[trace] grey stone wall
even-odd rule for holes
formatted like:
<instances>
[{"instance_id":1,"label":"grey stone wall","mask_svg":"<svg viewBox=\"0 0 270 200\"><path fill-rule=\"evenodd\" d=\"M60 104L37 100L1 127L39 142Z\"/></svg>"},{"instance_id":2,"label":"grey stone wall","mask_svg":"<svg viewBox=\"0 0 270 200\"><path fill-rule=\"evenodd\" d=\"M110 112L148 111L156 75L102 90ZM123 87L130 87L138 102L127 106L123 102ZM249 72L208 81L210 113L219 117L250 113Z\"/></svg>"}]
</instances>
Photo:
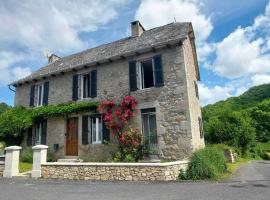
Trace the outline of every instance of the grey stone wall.
<instances>
[{"instance_id":1,"label":"grey stone wall","mask_svg":"<svg viewBox=\"0 0 270 200\"><path fill-rule=\"evenodd\" d=\"M185 65L186 70L187 90L189 108L187 115L189 115L190 121L189 119L189 123L190 129L188 130L188 134L192 135L192 145L193 151L194 151L200 148L203 148L205 144L204 142L204 138L200 138L200 129L199 124L198 117L202 118L201 111L201 109L199 99L196 95L195 85L194 82L197 82L196 73L196 67L194 61L190 40L185 40L183 44L184 57Z\"/></svg>"},{"instance_id":2,"label":"grey stone wall","mask_svg":"<svg viewBox=\"0 0 270 200\"><path fill-rule=\"evenodd\" d=\"M41 166L42 176L43 178L52 179L60 179L83 180L108 180L113 181L117 180L134 181L168 181L177 180L179 175L180 169L186 170L189 162L183 161L176 161L178 162L164 163L125 163L71 163L67 164L61 163L46 163Z\"/></svg>"},{"instance_id":3,"label":"grey stone wall","mask_svg":"<svg viewBox=\"0 0 270 200\"><path fill-rule=\"evenodd\" d=\"M0 177L4 176L3 175L4 170L5 166L4 162L1 162L0 160Z\"/></svg>"},{"instance_id":4,"label":"grey stone wall","mask_svg":"<svg viewBox=\"0 0 270 200\"><path fill-rule=\"evenodd\" d=\"M171 160L181 160L189 157L194 149L201 145L202 142L197 138L198 134L198 125L195 119L200 113L200 109L196 95L194 99L194 87L191 87L191 80L195 80L194 71L186 59L192 59L189 54L186 47L189 43L184 43L184 47L180 45L173 47L160 49L153 53L147 53L130 58L138 61L152 57L157 54L162 54L164 77L164 86L159 88L149 88L132 92L129 91L129 71L128 60L122 60L115 62L109 63L75 72L79 74L88 73L93 69L97 69L97 97L77 101L99 101L104 98L112 98L119 102L123 96L131 94L138 102L137 114L132 123L141 129L141 116L140 109L154 107L156 108L157 126L158 142L161 158ZM67 102L71 101L72 87L71 89L72 79L72 74L65 74L49 79L50 83L49 98L49 104L53 104ZM65 132L65 121L58 122L48 120L48 138L49 146L56 142L60 144L61 150L61 154L64 154L65 139L63 140ZM89 155L94 152L92 155L99 155L95 153L100 151L102 156L108 154L107 146L102 147L102 144L98 145L81 145L81 138L79 141L79 156ZM21 105L28 106L29 102L29 97L30 85L26 86L24 85L17 88L16 101L16 105ZM79 138L81 137L81 132L79 129ZM79 126L82 124L79 121Z\"/></svg>"}]
</instances>

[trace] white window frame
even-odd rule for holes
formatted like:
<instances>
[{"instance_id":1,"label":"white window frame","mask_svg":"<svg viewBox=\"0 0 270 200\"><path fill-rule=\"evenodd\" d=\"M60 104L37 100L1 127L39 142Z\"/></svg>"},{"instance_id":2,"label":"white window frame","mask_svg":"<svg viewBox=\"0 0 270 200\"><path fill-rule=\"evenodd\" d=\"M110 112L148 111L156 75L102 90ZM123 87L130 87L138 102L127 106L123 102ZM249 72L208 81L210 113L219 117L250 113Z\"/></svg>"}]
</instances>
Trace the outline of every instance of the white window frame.
<instances>
[{"instance_id":1,"label":"white window frame","mask_svg":"<svg viewBox=\"0 0 270 200\"><path fill-rule=\"evenodd\" d=\"M35 145L37 145L41 144L42 130L42 122L39 122L35 124Z\"/></svg>"},{"instance_id":2,"label":"white window frame","mask_svg":"<svg viewBox=\"0 0 270 200\"><path fill-rule=\"evenodd\" d=\"M155 116L155 121L156 119L156 112L147 112L145 113L141 113L142 119L141 117L142 125L142 129L144 137L145 137L145 132L144 134L145 129L144 124L144 117L147 116L148 129L150 129L150 117L148 116L153 115ZM151 142L151 137L152 136L148 135L148 144L146 145L152 146L156 146L158 145L158 141L156 141L157 142L156 144L152 143ZM157 121L155 122L156 126L156 139L158 140L157 137L158 137L157 128Z\"/></svg>"},{"instance_id":3,"label":"white window frame","mask_svg":"<svg viewBox=\"0 0 270 200\"><path fill-rule=\"evenodd\" d=\"M149 59L151 58L147 59L145 59L140 61L139 64L140 62L139 66L139 70L140 84L140 90L142 90L155 87L155 77L154 68L155 70L154 65L154 60L153 58ZM144 85L144 78L143 69L143 65L142 63L146 61L149 61L150 59L152 64L153 80L153 86L151 87L145 88Z\"/></svg>"},{"instance_id":4,"label":"white window frame","mask_svg":"<svg viewBox=\"0 0 270 200\"><path fill-rule=\"evenodd\" d=\"M36 107L38 107L43 106L43 102L44 92L44 84L41 84L36 86L37 88L37 98Z\"/></svg>"},{"instance_id":5,"label":"white window frame","mask_svg":"<svg viewBox=\"0 0 270 200\"><path fill-rule=\"evenodd\" d=\"M100 116L96 117L98 116L92 116L90 117L91 121L91 132L92 140L92 144L101 144L102 142L102 132L103 134L102 126L102 117ZM93 120L96 119L95 128L95 133L94 132L93 134L94 126ZM100 123L101 123L100 129L101 127L100 137L99 134L99 122ZM95 136L96 140L94 142L94 134L95 134ZM100 120L100 122L98 121Z\"/></svg>"},{"instance_id":6,"label":"white window frame","mask_svg":"<svg viewBox=\"0 0 270 200\"><path fill-rule=\"evenodd\" d=\"M84 77L88 75L87 73L85 74L81 74L80 77L81 81L80 79L81 83L81 99L86 99L90 97L88 96L89 94L85 96L87 97L83 97L84 89ZM90 82L90 76L88 81ZM88 86L89 88L89 85Z\"/></svg>"}]
</instances>

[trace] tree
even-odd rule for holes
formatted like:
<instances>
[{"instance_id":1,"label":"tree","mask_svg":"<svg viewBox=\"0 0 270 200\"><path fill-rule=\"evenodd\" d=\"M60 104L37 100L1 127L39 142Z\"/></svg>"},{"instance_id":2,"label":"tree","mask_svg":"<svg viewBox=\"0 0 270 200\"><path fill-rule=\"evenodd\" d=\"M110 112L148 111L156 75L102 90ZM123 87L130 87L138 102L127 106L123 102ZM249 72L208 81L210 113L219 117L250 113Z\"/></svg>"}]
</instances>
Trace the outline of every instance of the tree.
<instances>
[{"instance_id":1,"label":"tree","mask_svg":"<svg viewBox=\"0 0 270 200\"><path fill-rule=\"evenodd\" d=\"M251 120L246 113L236 112L229 110L228 111L224 111L220 113L220 115L210 118L205 124L205 132L206 140L210 143L225 143L229 145L233 146L239 149L242 154L246 154L250 150L251 146L255 143L255 130L251 124Z\"/></svg>"},{"instance_id":2,"label":"tree","mask_svg":"<svg viewBox=\"0 0 270 200\"><path fill-rule=\"evenodd\" d=\"M0 114L7 110L11 108L10 106L9 106L5 103L0 103Z\"/></svg>"},{"instance_id":3,"label":"tree","mask_svg":"<svg viewBox=\"0 0 270 200\"><path fill-rule=\"evenodd\" d=\"M256 131L256 136L258 141L262 142L266 142L270 141L270 99L266 99L253 108L250 112L250 116L252 117Z\"/></svg>"},{"instance_id":4,"label":"tree","mask_svg":"<svg viewBox=\"0 0 270 200\"><path fill-rule=\"evenodd\" d=\"M11 109L9 109L0 114L0 140L4 141L8 145L13 145L19 143L22 131L27 129L28 128L32 125L32 119L29 111L26 109L22 107L15 107Z\"/></svg>"}]
</instances>

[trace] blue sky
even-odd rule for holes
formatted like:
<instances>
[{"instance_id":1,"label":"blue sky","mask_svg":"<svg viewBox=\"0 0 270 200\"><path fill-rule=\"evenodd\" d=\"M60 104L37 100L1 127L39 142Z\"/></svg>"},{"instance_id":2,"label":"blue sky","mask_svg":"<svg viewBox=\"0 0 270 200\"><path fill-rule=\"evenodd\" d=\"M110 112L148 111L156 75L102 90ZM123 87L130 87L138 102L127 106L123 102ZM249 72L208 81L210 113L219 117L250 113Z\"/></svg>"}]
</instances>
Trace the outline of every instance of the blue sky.
<instances>
[{"instance_id":1,"label":"blue sky","mask_svg":"<svg viewBox=\"0 0 270 200\"><path fill-rule=\"evenodd\" d=\"M208 0L100 0L50 0L12 0L8 1L1 1L0 8L0 101L13 105L14 94L8 89L7 84L14 80L23 77L45 65L47 61L43 54L44 50L48 49L52 52L62 57L89 48L116 40L130 35L130 22L134 20L140 20L143 25L147 29L173 22L175 17L177 22L186 21L192 21L195 32L197 49L201 74L201 80L199 86L201 105L205 105L211 103L241 94L252 86L270 82L270 5L269 0L228 0L224 1Z\"/></svg>"}]
</instances>

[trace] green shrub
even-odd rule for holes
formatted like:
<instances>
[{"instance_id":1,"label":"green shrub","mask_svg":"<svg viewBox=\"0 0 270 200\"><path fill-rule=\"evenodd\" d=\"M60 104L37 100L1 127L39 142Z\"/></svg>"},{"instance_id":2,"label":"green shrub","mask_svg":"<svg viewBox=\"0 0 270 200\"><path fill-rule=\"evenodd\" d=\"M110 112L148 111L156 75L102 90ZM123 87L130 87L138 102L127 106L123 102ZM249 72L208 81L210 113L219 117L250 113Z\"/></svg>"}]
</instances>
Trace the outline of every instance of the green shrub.
<instances>
[{"instance_id":1,"label":"green shrub","mask_svg":"<svg viewBox=\"0 0 270 200\"><path fill-rule=\"evenodd\" d=\"M255 130L252 126L251 120L247 114L247 113L234 112L230 110L222 112L217 116L211 118L206 122L204 124L206 141L210 143L224 143L234 147L236 151L239 150L238 153L242 155L248 154L252 147L256 141L256 135Z\"/></svg>"},{"instance_id":2,"label":"green shrub","mask_svg":"<svg viewBox=\"0 0 270 200\"><path fill-rule=\"evenodd\" d=\"M226 172L227 169L226 164L226 159L222 151L216 148L212 147L206 147L206 148L196 151L192 156L186 174L180 173L180 178L184 178L193 180L212 179L216 179L221 175Z\"/></svg>"},{"instance_id":3,"label":"green shrub","mask_svg":"<svg viewBox=\"0 0 270 200\"><path fill-rule=\"evenodd\" d=\"M26 163L32 163L33 161L33 153L31 149L24 149L21 153L20 157L20 161Z\"/></svg>"}]
</instances>

